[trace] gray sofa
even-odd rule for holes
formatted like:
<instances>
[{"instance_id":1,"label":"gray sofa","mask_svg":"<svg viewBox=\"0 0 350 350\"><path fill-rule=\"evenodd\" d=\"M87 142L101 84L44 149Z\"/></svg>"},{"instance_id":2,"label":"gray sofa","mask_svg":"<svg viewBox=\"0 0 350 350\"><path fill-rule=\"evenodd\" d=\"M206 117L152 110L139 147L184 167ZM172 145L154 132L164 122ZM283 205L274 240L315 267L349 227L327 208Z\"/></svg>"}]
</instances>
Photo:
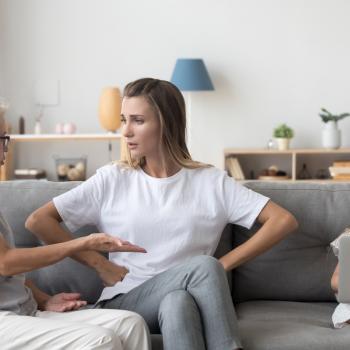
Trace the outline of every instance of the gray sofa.
<instances>
[{"instance_id":1,"label":"gray sofa","mask_svg":"<svg viewBox=\"0 0 350 350\"><path fill-rule=\"evenodd\" d=\"M293 213L299 221L299 230L268 252L228 274L228 277L236 307L242 341L246 350L315 349L319 350L326 349L348 350L350 346L350 326L339 330L333 330L331 322L331 316L336 304L329 282L336 260L329 248L329 244L350 222L350 183L332 184L250 182L245 185L264 194ZM24 221L31 212L58 194L68 190L79 183L59 183L27 180L29 181L0 182L0 208L14 230L16 242L19 247L37 246L41 243L24 228ZM91 304L96 300L102 288L102 284L95 272L68 258L53 266L41 269L28 275L43 289L51 294L63 291L79 291ZM251 231L229 224L223 233L216 255L220 256L249 238L258 229L256 224ZM152 335L153 349L162 349L161 335ZM95 230L91 227L87 227L75 234L82 235Z\"/></svg>"}]
</instances>

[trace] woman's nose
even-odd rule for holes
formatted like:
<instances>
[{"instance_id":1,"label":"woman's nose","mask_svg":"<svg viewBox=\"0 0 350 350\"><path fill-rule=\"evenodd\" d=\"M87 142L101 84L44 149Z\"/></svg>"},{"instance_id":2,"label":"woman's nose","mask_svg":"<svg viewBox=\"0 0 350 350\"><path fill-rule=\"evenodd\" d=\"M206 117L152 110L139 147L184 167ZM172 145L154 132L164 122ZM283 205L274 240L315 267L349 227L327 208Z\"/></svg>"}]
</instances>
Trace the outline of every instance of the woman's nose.
<instances>
[{"instance_id":1,"label":"woman's nose","mask_svg":"<svg viewBox=\"0 0 350 350\"><path fill-rule=\"evenodd\" d=\"M129 123L124 123L122 127L122 131L121 131L123 136L125 137L129 137L132 136L132 129Z\"/></svg>"}]
</instances>

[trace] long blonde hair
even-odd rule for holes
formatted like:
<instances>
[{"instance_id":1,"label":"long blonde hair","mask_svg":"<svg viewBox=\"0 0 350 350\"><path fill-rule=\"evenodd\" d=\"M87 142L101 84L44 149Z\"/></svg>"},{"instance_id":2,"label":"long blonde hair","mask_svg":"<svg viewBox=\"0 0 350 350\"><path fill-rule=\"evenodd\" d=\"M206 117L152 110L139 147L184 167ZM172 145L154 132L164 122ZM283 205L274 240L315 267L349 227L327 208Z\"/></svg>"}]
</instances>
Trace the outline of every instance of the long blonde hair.
<instances>
[{"instance_id":1,"label":"long blonde hair","mask_svg":"<svg viewBox=\"0 0 350 350\"><path fill-rule=\"evenodd\" d=\"M182 94L176 86L168 81L149 78L143 78L127 84L124 90L123 98L138 97L144 97L153 109L159 119L160 125L160 139L165 151L177 165L186 168L194 169L198 168L211 167L212 165L201 163L192 159L188 150L185 139L186 131L186 119L185 102ZM118 164L133 168L138 168L145 164L146 158L134 159L132 158L129 150L125 148L124 156Z\"/></svg>"}]
</instances>

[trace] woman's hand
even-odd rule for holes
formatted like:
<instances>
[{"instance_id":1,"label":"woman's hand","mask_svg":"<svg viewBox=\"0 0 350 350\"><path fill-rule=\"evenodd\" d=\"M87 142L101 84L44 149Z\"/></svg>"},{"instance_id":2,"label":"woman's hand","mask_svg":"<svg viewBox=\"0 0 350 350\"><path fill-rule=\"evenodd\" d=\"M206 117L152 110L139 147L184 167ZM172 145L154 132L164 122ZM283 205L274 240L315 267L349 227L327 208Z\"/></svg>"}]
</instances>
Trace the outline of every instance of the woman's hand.
<instances>
[{"instance_id":1,"label":"woman's hand","mask_svg":"<svg viewBox=\"0 0 350 350\"><path fill-rule=\"evenodd\" d=\"M107 252L125 252L146 253L146 250L127 241L122 240L104 233L93 233L88 236L81 238L86 240L86 244L85 249L91 250L95 250ZM123 266L119 266L112 262L107 260L103 260L101 264L98 264L95 268L103 282L104 286L112 286L124 279L125 275L129 272L128 269Z\"/></svg>"},{"instance_id":2,"label":"woman's hand","mask_svg":"<svg viewBox=\"0 0 350 350\"><path fill-rule=\"evenodd\" d=\"M128 269L123 266L116 265L116 264L108 260L105 260L102 265L99 265L96 269L102 281L105 286L113 286L118 282L122 281L127 273L129 272Z\"/></svg>"},{"instance_id":3,"label":"woman's hand","mask_svg":"<svg viewBox=\"0 0 350 350\"><path fill-rule=\"evenodd\" d=\"M43 311L47 311L62 312L76 310L83 306L84 306L88 303L86 301L80 300L80 294L78 293L61 293L53 296L48 299L43 306Z\"/></svg>"},{"instance_id":4,"label":"woman's hand","mask_svg":"<svg viewBox=\"0 0 350 350\"><path fill-rule=\"evenodd\" d=\"M94 250L106 252L127 252L146 253L145 249L116 237L114 237L105 233L94 233L82 238L86 241L86 250Z\"/></svg>"}]
</instances>

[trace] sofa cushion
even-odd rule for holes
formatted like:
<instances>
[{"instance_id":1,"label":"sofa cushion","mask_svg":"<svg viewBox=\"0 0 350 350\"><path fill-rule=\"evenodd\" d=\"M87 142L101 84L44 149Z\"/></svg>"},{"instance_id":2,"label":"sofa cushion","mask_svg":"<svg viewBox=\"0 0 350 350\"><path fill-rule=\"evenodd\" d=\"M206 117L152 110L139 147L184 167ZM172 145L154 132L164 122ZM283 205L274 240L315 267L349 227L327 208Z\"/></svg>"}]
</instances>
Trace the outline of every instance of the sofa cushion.
<instances>
[{"instance_id":1,"label":"sofa cushion","mask_svg":"<svg viewBox=\"0 0 350 350\"><path fill-rule=\"evenodd\" d=\"M233 238L232 225L227 225L222 233L220 241L214 255L217 259L225 255L232 250L233 240ZM228 282L231 292L232 292L232 272L227 272L227 276Z\"/></svg>"},{"instance_id":2,"label":"sofa cushion","mask_svg":"<svg viewBox=\"0 0 350 350\"><path fill-rule=\"evenodd\" d=\"M330 287L330 279L337 261L329 246L330 242L350 223L350 218L347 214L347 208L350 208L350 183L331 184L267 182L250 182L246 186L269 197L275 202L293 213L299 222L299 227L296 232L292 234L266 253L236 269L233 275L233 283L234 289L233 296L235 301L256 300L260 299L271 300L312 301L334 301L335 299ZM253 235L258 228L256 224L251 231L237 226L234 227L234 246L241 244Z\"/></svg>"},{"instance_id":3,"label":"sofa cushion","mask_svg":"<svg viewBox=\"0 0 350 350\"><path fill-rule=\"evenodd\" d=\"M315 350L327 350L331 349L344 350L349 349L350 339L350 335L349 328L337 329L332 329L331 319L336 303L315 303L272 301L251 301L242 303L236 306L240 334L243 344L244 350L298 350L302 349Z\"/></svg>"}]
</instances>

